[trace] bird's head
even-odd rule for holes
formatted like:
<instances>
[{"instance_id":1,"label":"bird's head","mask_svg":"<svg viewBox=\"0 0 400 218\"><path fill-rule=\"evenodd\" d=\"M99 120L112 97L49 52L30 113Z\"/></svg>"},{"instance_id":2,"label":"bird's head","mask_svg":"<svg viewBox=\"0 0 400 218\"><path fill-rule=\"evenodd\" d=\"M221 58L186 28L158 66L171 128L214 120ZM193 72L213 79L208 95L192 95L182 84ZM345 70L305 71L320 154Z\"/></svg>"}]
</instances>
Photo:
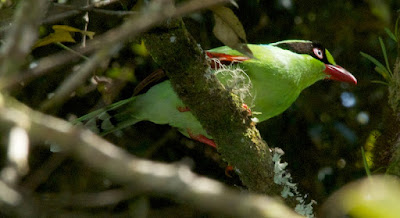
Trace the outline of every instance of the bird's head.
<instances>
[{"instance_id":1,"label":"bird's head","mask_svg":"<svg viewBox=\"0 0 400 218\"><path fill-rule=\"evenodd\" d=\"M323 47L320 43L310 41L300 40L287 40L279 42L272 44L283 49L289 50L298 54L309 55L313 58L323 63L325 67L323 71L326 75L326 79L336 80L353 84L357 84L357 79L349 72L347 70L336 64L333 57L328 50Z\"/></svg>"}]
</instances>

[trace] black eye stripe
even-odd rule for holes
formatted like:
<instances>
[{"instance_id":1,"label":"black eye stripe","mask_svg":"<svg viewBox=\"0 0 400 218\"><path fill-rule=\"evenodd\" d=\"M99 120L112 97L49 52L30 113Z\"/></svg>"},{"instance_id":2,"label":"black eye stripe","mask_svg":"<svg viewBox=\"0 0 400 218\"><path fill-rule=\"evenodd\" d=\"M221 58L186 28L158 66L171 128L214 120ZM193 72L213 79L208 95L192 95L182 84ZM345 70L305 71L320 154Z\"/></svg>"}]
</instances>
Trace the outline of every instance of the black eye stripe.
<instances>
[{"instance_id":1,"label":"black eye stripe","mask_svg":"<svg viewBox=\"0 0 400 218\"><path fill-rule=\"evenodd\" d=\"M307 54L321 61L326 64L330 64L327 59L325 52L325 48L319 43L315 42L281 42L283 43L279 43L275 44L275 46L300 54ZM315 54L314 49L319 49L322 53L320 57L319 57Z\"/></svg>"}]
</instances>

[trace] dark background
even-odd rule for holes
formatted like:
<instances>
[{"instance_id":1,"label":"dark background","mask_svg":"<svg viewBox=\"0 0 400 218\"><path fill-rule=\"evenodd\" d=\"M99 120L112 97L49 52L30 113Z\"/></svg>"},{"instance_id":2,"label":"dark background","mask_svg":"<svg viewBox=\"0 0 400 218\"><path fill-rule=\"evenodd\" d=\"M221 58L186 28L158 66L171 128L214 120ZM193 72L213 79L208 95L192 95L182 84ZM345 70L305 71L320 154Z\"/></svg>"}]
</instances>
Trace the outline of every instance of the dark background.
<instances>
[{"instance_id":1,"label":"dark background","mask_svg":"<svg viewBox=\"0 0 400 218\"><path fill-rule=\"evenodd\" d=\"M365 175L360 148L364 147L367 152L367 158L371 159L371 150L373 145L373 137L379 133L382 126L382 114L387 105L387 86L371 82L384 79L374 69L374 65L360 55L360 51L367 53L384 62L378 38L382 37L388 52L389 62L393 64L396 57L396 43L390 39L384 31L385 27L393 31L400 3L399 1L350 1L346 0L328 1L309 0L299 1L290 0L264 1L247 0L238 2L239 8L231 7L242 23L246 31L248 43L263 44L288 39L304 39L320 41L332 54L337 63L351 72L358 80L357 86L330 81L321 81L304 90L296 102L284 113L257 126L269 146L282 148L285 152L284 160L289 163L289 170L302 193L308 193L312 199L322 202L333 192L345 184ZM182 161L192 165L195 172L216 179L240 189L241 184L237 177L228 178L223 171L226 165L215 150L185 137L171 127L147 122L141 122L128 128L119 135L111 134L106 138L135 155L164 162L173 162ZM140 40L136 39L125 45L124 49L93 73L103 77L112 77L112 83L105 83L111 91L105 91L103 86L95 87L89 81L77 91L73 97L60 108L50 113L66 119L83 115L106 104L104 99L110 99L114 102L131 96L136 85L144 78L158 68L149 55L140 53L136 48ZM76 193L106 190L114 186L107 179L67 156L62 158L59 164L46 181L34 189L39 193L56 192ZM12 94L25 103L36 109L72 70L72 65L35 80L26 86L15 89ZM223 45L212 35L213 17L210 11L184 16L185 25L204 50ZM88 30L93 31L98 35L118 25L124 19L93 12L90 16ZM32 150L31 171L39 169L50 160L51 154L46 147L36 148ZM158 197L151 200L154 216L178 205L162 197ZM32 59L37 59L62 50L53 44L33 50ZM105 9L116 10L128 10L138 5L135 1L121 1L121 4L113 5ZM56 23L83 29L83 23L79 16ZM130 199L102 210L117 212L127 210ZM49 34L52 23L41 27L42 35ZM124 72L130 75L128 79L120 77ZM25 179L25 184L30 184L29 175ZM79 3L70 0L71 5ZM372 159L369 163L374 170ZM117 98L109 97L116 93ZM81 36L75 36L78 42Z\"/></svg>"}]
</instances>

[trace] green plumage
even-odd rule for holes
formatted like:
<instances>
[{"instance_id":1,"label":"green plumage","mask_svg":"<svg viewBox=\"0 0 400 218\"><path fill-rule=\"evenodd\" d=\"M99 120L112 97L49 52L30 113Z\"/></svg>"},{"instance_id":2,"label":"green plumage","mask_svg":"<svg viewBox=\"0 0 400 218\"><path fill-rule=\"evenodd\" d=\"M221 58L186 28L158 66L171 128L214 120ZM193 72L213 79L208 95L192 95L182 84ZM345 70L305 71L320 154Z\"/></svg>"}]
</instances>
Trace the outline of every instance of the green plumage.
<instances>
[{"instance_id":1,"label":"green plumage","mask_svg":"<svg viewBox=\"0 0 400 218\"><path fill-rule=\"evenodd\" d=\"M256 96L252 110L256 112L261 112L261 114L256 116L260 122L282 113L285 110L295 101L302 90L311 85L317 81L322 79L326 76L323 72L325 65L321 62L308 55L299 54L270 45L248 45L256 59L249 60L239 64L248 75L252 82L254 88L254 92ZM210 50L213 52L224 53L234 55L241 55L237 51L233 50L226 46Z\"/></svg>"},{"instance_id":2,"label":"green plumage","mask_svg":"<svg viewBox=\"0 0 400 218\"><path fill-rule=\"evenodd\" d=\"M254 105L251 109L260 122L280 114L288 108L297 98L302 90L319 80L326 78L328 76L324 72L326 65L322 60L319 60L309 54L300 54L288 49L280 48L289 45L311 45L310 41L291 40L265 45L248 45L255 58L238 63L232 67L239 67L246 73L252 84L249 93L252 93L253 98L244 98L244 103L249 106ZM197 120L190 112L180 112L177 108L185 106L173 90L169 80L167 80L152 87L145 93L127 100L124 105L119 107L115 119L120 124L116 125L118 129L134 124L140 121L145 120L160 124L168 124L179 129L184 135L189 136L188 129L195 135L203 135L210 138ZM210 53L223 53L229 55L240 55L242 54L226 46L209 50ZM324 49L325 56L329 63L333 65L335 64L332 57L328 51ZM222 74L217 74L223 84L229 83Z\"/></svg>"}]
</instances>

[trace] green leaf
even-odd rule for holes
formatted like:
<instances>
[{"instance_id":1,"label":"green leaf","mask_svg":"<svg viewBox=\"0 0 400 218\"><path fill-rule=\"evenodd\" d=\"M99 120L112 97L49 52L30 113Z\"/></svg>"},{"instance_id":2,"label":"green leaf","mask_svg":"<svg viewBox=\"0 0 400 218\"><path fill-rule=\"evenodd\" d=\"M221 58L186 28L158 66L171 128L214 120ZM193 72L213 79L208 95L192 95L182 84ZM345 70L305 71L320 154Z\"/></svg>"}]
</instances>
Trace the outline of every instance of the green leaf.
<instances>
[{"instance_id":1,"label":"green leaf","mask_svg":"<svg viewBox=\"0 0 400 218\"><path fill-rule=\"evenodd\" d=\"M382 51L385 61L387 70L390 74L390 76L393 74L390 68L388 59L386 50L385 46L381 37L379 37L380 44L382 49Z\"/></svg>"},{"instance_id":2,"label":"green leaf","mask_svg":"<svg viewBox=\"0 0 400 218\"><path fill-rule=\"evenodd\" d=\"M34 48L40 47L54 43L69 42L75 43L76 41L74 40L69 32L61 30L56 31L43 38L38 40L33 47Z\"/></svg>"},{"instance_id":3,"label":"green leaf","mask_svg":"<svg viewBox=\"0 0 400 218\"><path fill-rule=\"evenodd\" d=\"M387 34L388 34L390 38L397 42L397 38L396 38L395 34L394 34L387 28L384 29Z\"/></svg>"},{"instance_id":4,"label":"green leaf","mask_svg":"<svg viewBox=\"0 0 400 218\"><path fill-rule=\"evenodd\" d=\"M390 74L386 69L383 64L381 64L378 60L371 56L365 53L361 52L360 53L361 55L366 58L374 64L376 65L376 66L375 70L381 75L388 81L390 80Z\"/></svg>"},{"instance_id":5,"label":"green leaf","mask_svg":"<svg viewBox=\"0 0 400 218\"><path fill-rule=\"evenodd\" d=\"M90 31L86 31L80 30L76 28L64 25L55 25L51 27L53 28L54 32L43 38L38 40L33 47L34 48L40 47L54 43L70 42L75 43L77 42L73 39L73 38L71 33L76 32L78 32L89 37L91 39L92 39L95 33Z\"/></svg>"},{"instance_id":6,"label":"green leaf","mask_svg":"<svg viewBox=\"0 0 400 218\"><path fill-rule=\"evenodd\" d=\"M69 26L65 25L54 25L53 24L52 29L56 31L59 30L59 31L74 32L78 32L89 37L90 39L94 39L93 38L95 34L95 32L82 30Z\"/></svg>"},{"instance_id":7,"label":"green leaf","mask_svg":"<svg viewBox=\"0 0 400 218\"><path fill-rule=\"evenodd\" d=\"M365 153L363 146L361 146L361 151L363 160L363 164L367 175L369 178L371 175L371 174L367 161Z\"/></svg>"},{"instance_id":8,"label":"green leaf","mask_svg":"<svg viewBox=\"0 0 400 218\"><path fill-rule=\"evenodd\" d=\"M85 121L87 121L96 117L105 112L112 110L114 110L124 105L133 101L135 97L130 97L132 98L125 99L112 104L105 107L89 113L78 118L72 121L71 123L75 125Z\"/></svg>"},{"instance_id":9,"label":"green leaf","mask_svg":"<svg viewBox=\"0 0 400 218\"><path fill-rule=\"evenodd\" d=\"M380 74L388 81L390 80L390 76L389 73L386 68L378 67L377 66L373 69Z\"/></svg>"},{"instance_id":10,"label":"green leaf","mask_svg":"<svg viewBox=\"0 0 400 218\"><path fill-rule=\"evenodd\" d=\"M371 83L373 83L385 85L386 85L387 87L388 83L383 81L377 80L372 80Z\"/></svg>"}]
</instances>

